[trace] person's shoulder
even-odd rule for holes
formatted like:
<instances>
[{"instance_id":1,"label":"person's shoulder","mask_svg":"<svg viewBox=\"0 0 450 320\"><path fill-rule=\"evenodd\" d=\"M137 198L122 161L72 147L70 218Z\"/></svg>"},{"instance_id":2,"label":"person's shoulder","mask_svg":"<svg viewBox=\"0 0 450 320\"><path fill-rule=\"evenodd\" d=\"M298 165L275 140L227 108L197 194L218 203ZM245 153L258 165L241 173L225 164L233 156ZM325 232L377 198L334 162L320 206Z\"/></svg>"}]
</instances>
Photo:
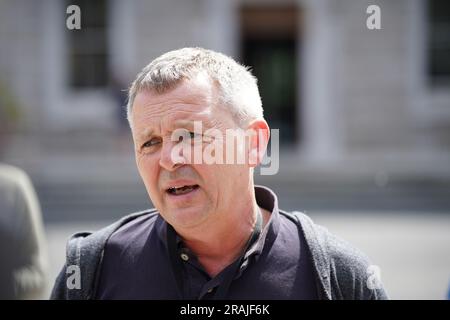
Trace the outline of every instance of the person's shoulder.
<instances>
[{"instance_id":1,"label":"person's shoulder","mask_svg":"<svg viewBox=\"0 0 450 320\"><path fill-rule=\"evenodd\" d=\"M133 254L131 248L142 246L151 232L161 227L163 220L155 209L135 214L134 214L124 222L118 224L120 225L112 228L114 229L107 242L107 246L108 250L114 249L127 252L129 254Z\"/></svg>"},{"instance_id":2,"label":"person's shoulder","mask_svg":"<svg viewBox=\"0 0 450 320\"><path fill-rule=\"evenodd\" d=\"M28 177L26 173L21 169L17 167L1 163L0 164L0 179L6 183L11 183L16 184L18 180L19 181L24 179L28 179Z\"/></svg>"},{"instance_id":3,"label":"person's shoulder","mask_svg":"<svg viewBox=\"0 0 450 320\"><path fill-rule=\"evenodd\" d=\"M34 196L34 189L32 185L31 181L27 173L23 170L17 167L0 163L0 189L3 196L14 194L14 197L8 197L8 199L12 199L15 201L20 198L20 201L24 201L31 197L30 194ZM3 200L6 201L6 198Z\"/></svg>"},{"instance_id":4,"label":"person's shoulder","mask_svg":"<svg viewBox=\"0 0 450 320\"><path fill-rule=\"evenodd\" d=\"M371 261L367 254L362 251L354 245L325 229L326 237L326 243L327 253L329 257L330 269L331 278L337 280L334 284L334 294L337 298L348 299L386 299L387 295L381 282L380 273L380 268Z\"/></svg>"},{"instance_id":5,"label":"person's shoulder","mask_svg":"<svg viewBox=\"0 0 450 320\"><path fill-rule=\"evenodd\" d=\"M85 299L92 296L95 281L98 267L102 258L105 246L109 239L115 232L135 226L140 222L155 218L159 214L155 208L146 210L130 214L107 226L95 232L78 232L71 236L67 242L66 249L66 262L57 278L51 295L51 299ZM67 290L66 282L72 274L82 274L80 286L81 290Z\"/></svg>"},{"instance_id":6,"label":"person's shoulder","mask_svg":"<svg viewBox=\"0 0 450 320\"><path fill-rule=\"evenodd\" d=\"M313 261L322 281L328 283L331 298L346 299L382 299L387 297L380 280L380 271L378 267L372 263L367 255L357 247L342 238L331 232L325 227L314 222L310 217L303 213L294 211L284 214L298 222L311 253Z\"/></svg>"},{"instance_id":7,"label":"person's shoulder","mask_svg":"<svg viewBox=\"0 0 450 320\"><path fill-rule=\"evenodd\" d=\"M309 244L326 253L328 258L334 261L339 261L344 265L348 265L353 266L358 265L365 265L369 260L366 254L347 241L333 233L330 232L326 227L316 223L307 215L305 213L294 211L286 214L297 218Z\"/></svg>"},{"instance_id":8,"label":"person's shoulder","mask_svg":"<svg viewBox=\"0 0 450 320\"><path fill-rule=\"evenodd\" d=\"M69 238L67 250L74 249L73 247L92 249L98 245L103 246L108 239L114 234L121 234L131 229L136 227L145 222L154 221L158 215L157 209L148 209L145 210L129 214L114 222L96 231L92 232L88 231L75 233Z\"/></svg>"}]
</instances>

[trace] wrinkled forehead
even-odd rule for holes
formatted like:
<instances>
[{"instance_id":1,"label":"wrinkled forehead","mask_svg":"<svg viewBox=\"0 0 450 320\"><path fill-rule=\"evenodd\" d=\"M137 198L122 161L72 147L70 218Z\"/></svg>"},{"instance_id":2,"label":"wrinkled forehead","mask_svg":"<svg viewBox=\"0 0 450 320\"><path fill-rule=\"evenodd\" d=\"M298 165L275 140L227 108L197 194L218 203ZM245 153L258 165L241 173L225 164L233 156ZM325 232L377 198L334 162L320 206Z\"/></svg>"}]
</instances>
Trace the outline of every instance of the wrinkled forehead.
<instances>
[{"instance_id":1,"label":"wrinkled forehead","mask_svg":"<svg viewBox=\"0 0 450 320\"><path fill-rule=\"evenodd\" d=\"M181 86L173 90L162 94L159 94L151 90L142 89L136 96L133 106L133 120L139 121L143 118L158 118L158 117L176 112L190 114L210 114L215 101L208 87L202 89L192 86Z\"/></svg>"},{"instance_id":2,"label":"wrinkled forehead","mask_svg":"<svg viewBox=\"0 0 450 320\"><path fill-rule=\"evenodd\" d=\"M132 114L133 130L135 134L139 134L148 135L148 131L170 131L180 127L192 127L193 123L200 121L204 128L213 128L220 124L224 125L231 119L231 115L226 109L217 107L218 101L218 95L215 89L210 82L203 82L201 78L197 81L187 80L171 91L161 94L148 90L143 90L138 93L134 101Z\"/></svg>"}]
</instances>

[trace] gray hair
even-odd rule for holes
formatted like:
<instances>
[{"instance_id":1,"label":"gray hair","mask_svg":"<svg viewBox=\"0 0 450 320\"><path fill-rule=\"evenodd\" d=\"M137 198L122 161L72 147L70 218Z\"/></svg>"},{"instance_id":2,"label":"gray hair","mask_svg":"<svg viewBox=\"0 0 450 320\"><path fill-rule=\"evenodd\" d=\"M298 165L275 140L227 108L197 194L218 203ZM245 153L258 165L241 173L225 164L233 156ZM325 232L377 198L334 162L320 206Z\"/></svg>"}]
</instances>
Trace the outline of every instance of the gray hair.
<instances>
[{"instance_id":1,"label":"gray hair","mask_svg":"<svg viewBox=\"0 0 450 320\"><path fill-rule=\"evenodd\" d=\"M202 48L182 48L182 49L171 51L164 54L155 59L142 70L132 84L128 92L127 115L130 125L132 108L136 95L143 90L150 90L160 94L167 92L175 88L183 79L192 79L200 73L205 72L219 86L219 104L224 107L228 108L238 125L242 126L252 120L263 118L263 112L261 100L257 84L257 79L253 76L248 67L241 65L231 58L223 54Z\"/></svg>"}]
</instances>

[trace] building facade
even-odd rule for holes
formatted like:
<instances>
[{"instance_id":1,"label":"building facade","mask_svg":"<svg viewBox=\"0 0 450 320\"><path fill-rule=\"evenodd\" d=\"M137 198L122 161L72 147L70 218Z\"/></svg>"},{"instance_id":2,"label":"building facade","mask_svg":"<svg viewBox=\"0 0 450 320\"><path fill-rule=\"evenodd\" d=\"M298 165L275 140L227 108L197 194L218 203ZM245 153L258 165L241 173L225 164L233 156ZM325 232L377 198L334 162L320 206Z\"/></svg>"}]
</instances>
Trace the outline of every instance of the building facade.
<instances>
[{"instance_id":1,"label":"building facade","mask_svg":"<svg viewBox=\"0 0 450 320\"><path fill-rule=\"evenodd\" d=\"M251 65L259 78L265 111L271 126L280 129L281 138L292 159L305 159L326 168L355 159L372 159L363 165L405 161L417 169L415 160L432 170L448 172L450 143L450 72L445 54L449 52L448 21L432 8L433 1L417 0L380 1L320 0L277 1L261 0L224 1L220 0L135 0L71 1L47 0L38 1L18 0L2 0L0 6L0 83L14 98L22 110L24 131L33 132L67 132L86 129L113 130L118 126L119 92L126 87L140 69L155 57L166 51L187 46L201 46L223 52ZM72 3L81 7L81 30L68 30L66 26L67 8ZM381 30L367 29L367 6L377 4L381 12Z\"/></svg>"}]
</instances>

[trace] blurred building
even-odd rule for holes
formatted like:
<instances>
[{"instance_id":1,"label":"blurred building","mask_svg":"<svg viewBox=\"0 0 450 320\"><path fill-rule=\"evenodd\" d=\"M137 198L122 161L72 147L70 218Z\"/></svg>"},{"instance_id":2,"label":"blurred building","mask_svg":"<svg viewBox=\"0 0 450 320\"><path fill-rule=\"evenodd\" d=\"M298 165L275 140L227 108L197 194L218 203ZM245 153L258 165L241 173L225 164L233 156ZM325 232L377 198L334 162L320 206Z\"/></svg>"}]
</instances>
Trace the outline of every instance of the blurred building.
<instances>
[{"instance_id":1,"label":"blurred building","mask_svg":"<svg viewBox=\"0 0 450 320\"><path fill-rule=\"evenodd\" d=\"M363 1L351 0L285 0L281 1L257 0L228 1L220 0L134 0L58 1L2 0L0 6L0 85L14 96L23 113L22 129L28 132L61 134L78 130L108 131L117 128L119 89L125 89L140 69L158 55L169 50L187 46L201 46L223 52L252 67L259 79L265 112L272 128L280 128L281 139L289 154L288 167L298 168L298 159L331 172L343 167L353 172L359 167L380 173L383 181L383 171L411 170L440 177L450 175L450 11L448 2L432 0ZM66 25L66 7L75 3L81 7L81 30L67 30ZM366 26L367 6L377 4L381 10L381 30L369 30Z\"/></svg>"},{"instance_id":2,"label":"blurred building","mask_svg":"<svg viewBox=\"0 0 450 320\"><path fill-rule=\"evenodd\" d=\"M61 130L88 126L107 128L114 124L115 115L110 87L116 82L123 90L136 73L153 58L166 51L185 46L202 46L227 53L252 66L260 79L264 105L272 126L282 128L282 139L300 147L311 156L328 161L354 152L421 151L440 153L450 146L449 33L449 5L432 1L409 0L399 1L277 1L224 1L218 0L154 1L121 1L117 0L67 1L48 0L37 2L23 1L1 1L0 32L1 36L0 63L3 84L10 88L25 110L28 126L33 130ZM82 13L81 30L67 30L66 25L66 7L70 4L79 4ZM368 30L366 26L368 4L378 4L381 9L381 30ZM430 4L438 6L440 10L433 10Z\"/></svg>"}]
</instances>

